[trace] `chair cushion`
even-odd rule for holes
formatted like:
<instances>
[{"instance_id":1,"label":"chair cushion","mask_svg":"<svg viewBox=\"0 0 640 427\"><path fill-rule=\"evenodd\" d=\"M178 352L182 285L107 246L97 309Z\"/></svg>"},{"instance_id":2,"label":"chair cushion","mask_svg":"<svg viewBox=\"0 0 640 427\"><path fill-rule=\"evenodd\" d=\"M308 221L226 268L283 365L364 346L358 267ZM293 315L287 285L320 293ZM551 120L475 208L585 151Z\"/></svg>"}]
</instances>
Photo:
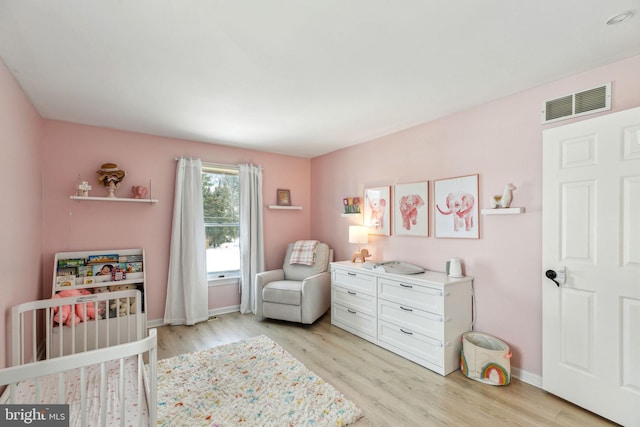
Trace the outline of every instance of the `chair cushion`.
<instances>
[{"instance_id":1,"label":"chair cushion","mask_svg":"<svg viewBox=\"0 0 640 427\"><path fill-rule=\"evenodd\" d=\"M316 247L316 262L311 266L300 264L290 264L291 254L295 243L289 243L285 256L283 268L286 280L298 280L300 281L310 276L327 271L329 262L329 246L325 243L318 243Z\"/></svg>"},{"instance_id":2,"label":"chair cushion","mask_svg":"<svg viewBox=\"0 0 640 427\"><path fill-rule=\"evenodd\" d=\"M262 291L262 297L263 301L268 302L301 306L301 281L282 280L280 281L275 281L265 285Z\"/></svg>"}]
</instances>

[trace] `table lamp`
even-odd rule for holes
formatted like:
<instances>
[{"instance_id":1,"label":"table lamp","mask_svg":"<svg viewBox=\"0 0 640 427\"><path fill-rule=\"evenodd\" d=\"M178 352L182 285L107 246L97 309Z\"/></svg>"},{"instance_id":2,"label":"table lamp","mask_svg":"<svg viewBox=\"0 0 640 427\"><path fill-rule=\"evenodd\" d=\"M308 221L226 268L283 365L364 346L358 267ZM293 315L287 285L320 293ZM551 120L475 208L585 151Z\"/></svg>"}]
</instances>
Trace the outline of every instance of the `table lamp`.
<instances>
[{"instance_id":1,"label":"table lamp","mask_svg":"<svg viewBox=\"0 0 640 427\"><path fill-rule=\"evenodd\" d=\"M357 258L361 258L364 263L365 256L361 256L362 252L361 243L368 243L368 238L369 232L368 227L364 226L349 226L349 243L358 243L358 252L354 253L352 260L353 263Z\"/></svg>"}]
</instances>

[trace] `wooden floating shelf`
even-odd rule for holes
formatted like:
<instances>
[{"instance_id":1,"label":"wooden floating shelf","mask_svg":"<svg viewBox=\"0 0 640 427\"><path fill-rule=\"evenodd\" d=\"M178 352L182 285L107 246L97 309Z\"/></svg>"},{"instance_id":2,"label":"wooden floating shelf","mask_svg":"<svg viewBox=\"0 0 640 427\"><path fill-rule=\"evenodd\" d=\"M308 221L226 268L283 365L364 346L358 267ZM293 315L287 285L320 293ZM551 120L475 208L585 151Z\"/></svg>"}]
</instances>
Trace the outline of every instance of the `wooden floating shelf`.
<instances>
[{"instance_id":1,"label":"wooden floating shelf","mask_svg":"<svg viewBox=\"0 0 640 427\"><path fill-rule=\"evenodd\" d=\"M362 213L342 213L341 216L344 217L351 217L358 216L362 215Z\"/></svg>"},{"instance_id":2,"label":"wooden floating shelf","mask_svg":"<svg viewBox=\"0 0 640 427\"><path fill-rule=\"evenodd\" d=\"M156 203L160 201L156 199L144 199L124 198L102 197L94 197L86 196L88 197L80 196L70 196L70 199L74 200L83 201L99 201L122 202L145 203Z\"/></svg>"},{"instance_id":3,"label":"wooden floating shelf","mask_svg":"<svg viewBox=\"0 0 640 427\"><path fill-rule=\"evenodd\" d=\"M521 214L525 212L525 208L523 207L516 207L512 208L504 208L486 209L482 209L481 212L482 215L496 215L517 214Z\"/></svg>"},{"instance_id":4,"label":"wooden floating shelf","mask_svg":"<svg viewBox=\"0 0 640 427\"><path fill-rule=\"evenodd\" d=\"M302 206L290 206L272 205L268 205L268 208L271 209L290 210L302 210Z\"/></svg>"}]
</instances>

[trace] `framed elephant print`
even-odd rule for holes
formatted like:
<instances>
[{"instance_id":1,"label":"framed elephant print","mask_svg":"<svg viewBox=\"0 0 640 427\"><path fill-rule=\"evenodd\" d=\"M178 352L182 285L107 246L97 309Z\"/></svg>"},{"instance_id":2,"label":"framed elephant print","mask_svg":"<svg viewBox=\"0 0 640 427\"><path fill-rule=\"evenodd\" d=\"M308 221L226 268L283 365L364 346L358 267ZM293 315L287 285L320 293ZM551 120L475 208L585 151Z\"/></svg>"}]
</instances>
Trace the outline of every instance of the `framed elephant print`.
<instances>
[{"instance_id":1,"label":"framed elephant print","mask_svg":"<svg viewBox=\"0 0 640 427\"><path fill-rule=\"evenodd\" d=\"M478 200L479 174L438 180L434 180L434 210L435 238L462 238L479 239L479 207Z\"/></svg>"},{"instance_id":2,"label":"framed elephant print","mask_svg":"<svg viewBox=\"0 0 640 427\"><path fill-rule=\"evenodd\" d=\"M395 184L393 194L394 206L392 214L393 222L393 232L395 235L427 237L429 220L428 215L428 181L405 184Z\"/></svg>"},{"instance_id":3,"label":"framed elephant print","mask_svg":"<svg viewBox=\"0 0 640 427\"><path fill-rule=\"evenodd\" d=\"M384 235L389 236L391 228L390 223L390 186L370 188L364 190L364 225L370 227L369 234L378 235Z\"/></svg>"}]
</instances>

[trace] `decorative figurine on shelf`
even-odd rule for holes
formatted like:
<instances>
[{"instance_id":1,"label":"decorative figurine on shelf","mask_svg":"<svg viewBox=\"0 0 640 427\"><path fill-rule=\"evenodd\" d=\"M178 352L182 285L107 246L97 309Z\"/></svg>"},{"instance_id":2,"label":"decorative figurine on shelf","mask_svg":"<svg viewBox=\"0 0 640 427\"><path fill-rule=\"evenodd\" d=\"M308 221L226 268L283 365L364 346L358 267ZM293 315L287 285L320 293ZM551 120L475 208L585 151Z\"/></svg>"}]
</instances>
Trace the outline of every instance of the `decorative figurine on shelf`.
<instances>
[{"instance_id":1,"label":"decorative figurine on shelf","mask_svg":"<svg viewBox=\"0 0 640 427\"><path fill-rule=\"evenodd\" d=\"M509 208L512 200L512 191L516 189L516 187L510 183L505 186L502 196L497 195L490 198L490 204L491 208Z\"/></svg>"},{"instance_id":2,"label":"decorative figurine on shelf","mask_svg":"<svg viewBox=\"0 0 640 427\"><path fill-rule=\"evenodd\" d=\"M132 194L134 199L144 199L148 193L148 189L146 187L142 186L133 186L132 189Z\"/></svg>"},{"instance_id":3,"label":"decorative figurine on shelf","mask_svg":"<svg viewBox=\"0 0 640 427\"><path fill-rule=\"evenodd\" d=\"M98 179L99 183L103 185L108 188L109 192L109 197L116 198L114 191L119 188L122 181L126 175L126 172L118 169L117 164L113 163L104 163L101 167L97 172L99 176Z\"/></svg>"},{"instance_id":4,"label":"decorative figurine on shelf","mask_svg":"<svg viewBox=\"0 0 640 427\"><path fill-rule=\"evenodd\" d=\"M78 194L76 195L84 197L88 197L88 191L92 189L92 187L87 181L83 181L77 186Z\"/></svg>"}]
</instances>

